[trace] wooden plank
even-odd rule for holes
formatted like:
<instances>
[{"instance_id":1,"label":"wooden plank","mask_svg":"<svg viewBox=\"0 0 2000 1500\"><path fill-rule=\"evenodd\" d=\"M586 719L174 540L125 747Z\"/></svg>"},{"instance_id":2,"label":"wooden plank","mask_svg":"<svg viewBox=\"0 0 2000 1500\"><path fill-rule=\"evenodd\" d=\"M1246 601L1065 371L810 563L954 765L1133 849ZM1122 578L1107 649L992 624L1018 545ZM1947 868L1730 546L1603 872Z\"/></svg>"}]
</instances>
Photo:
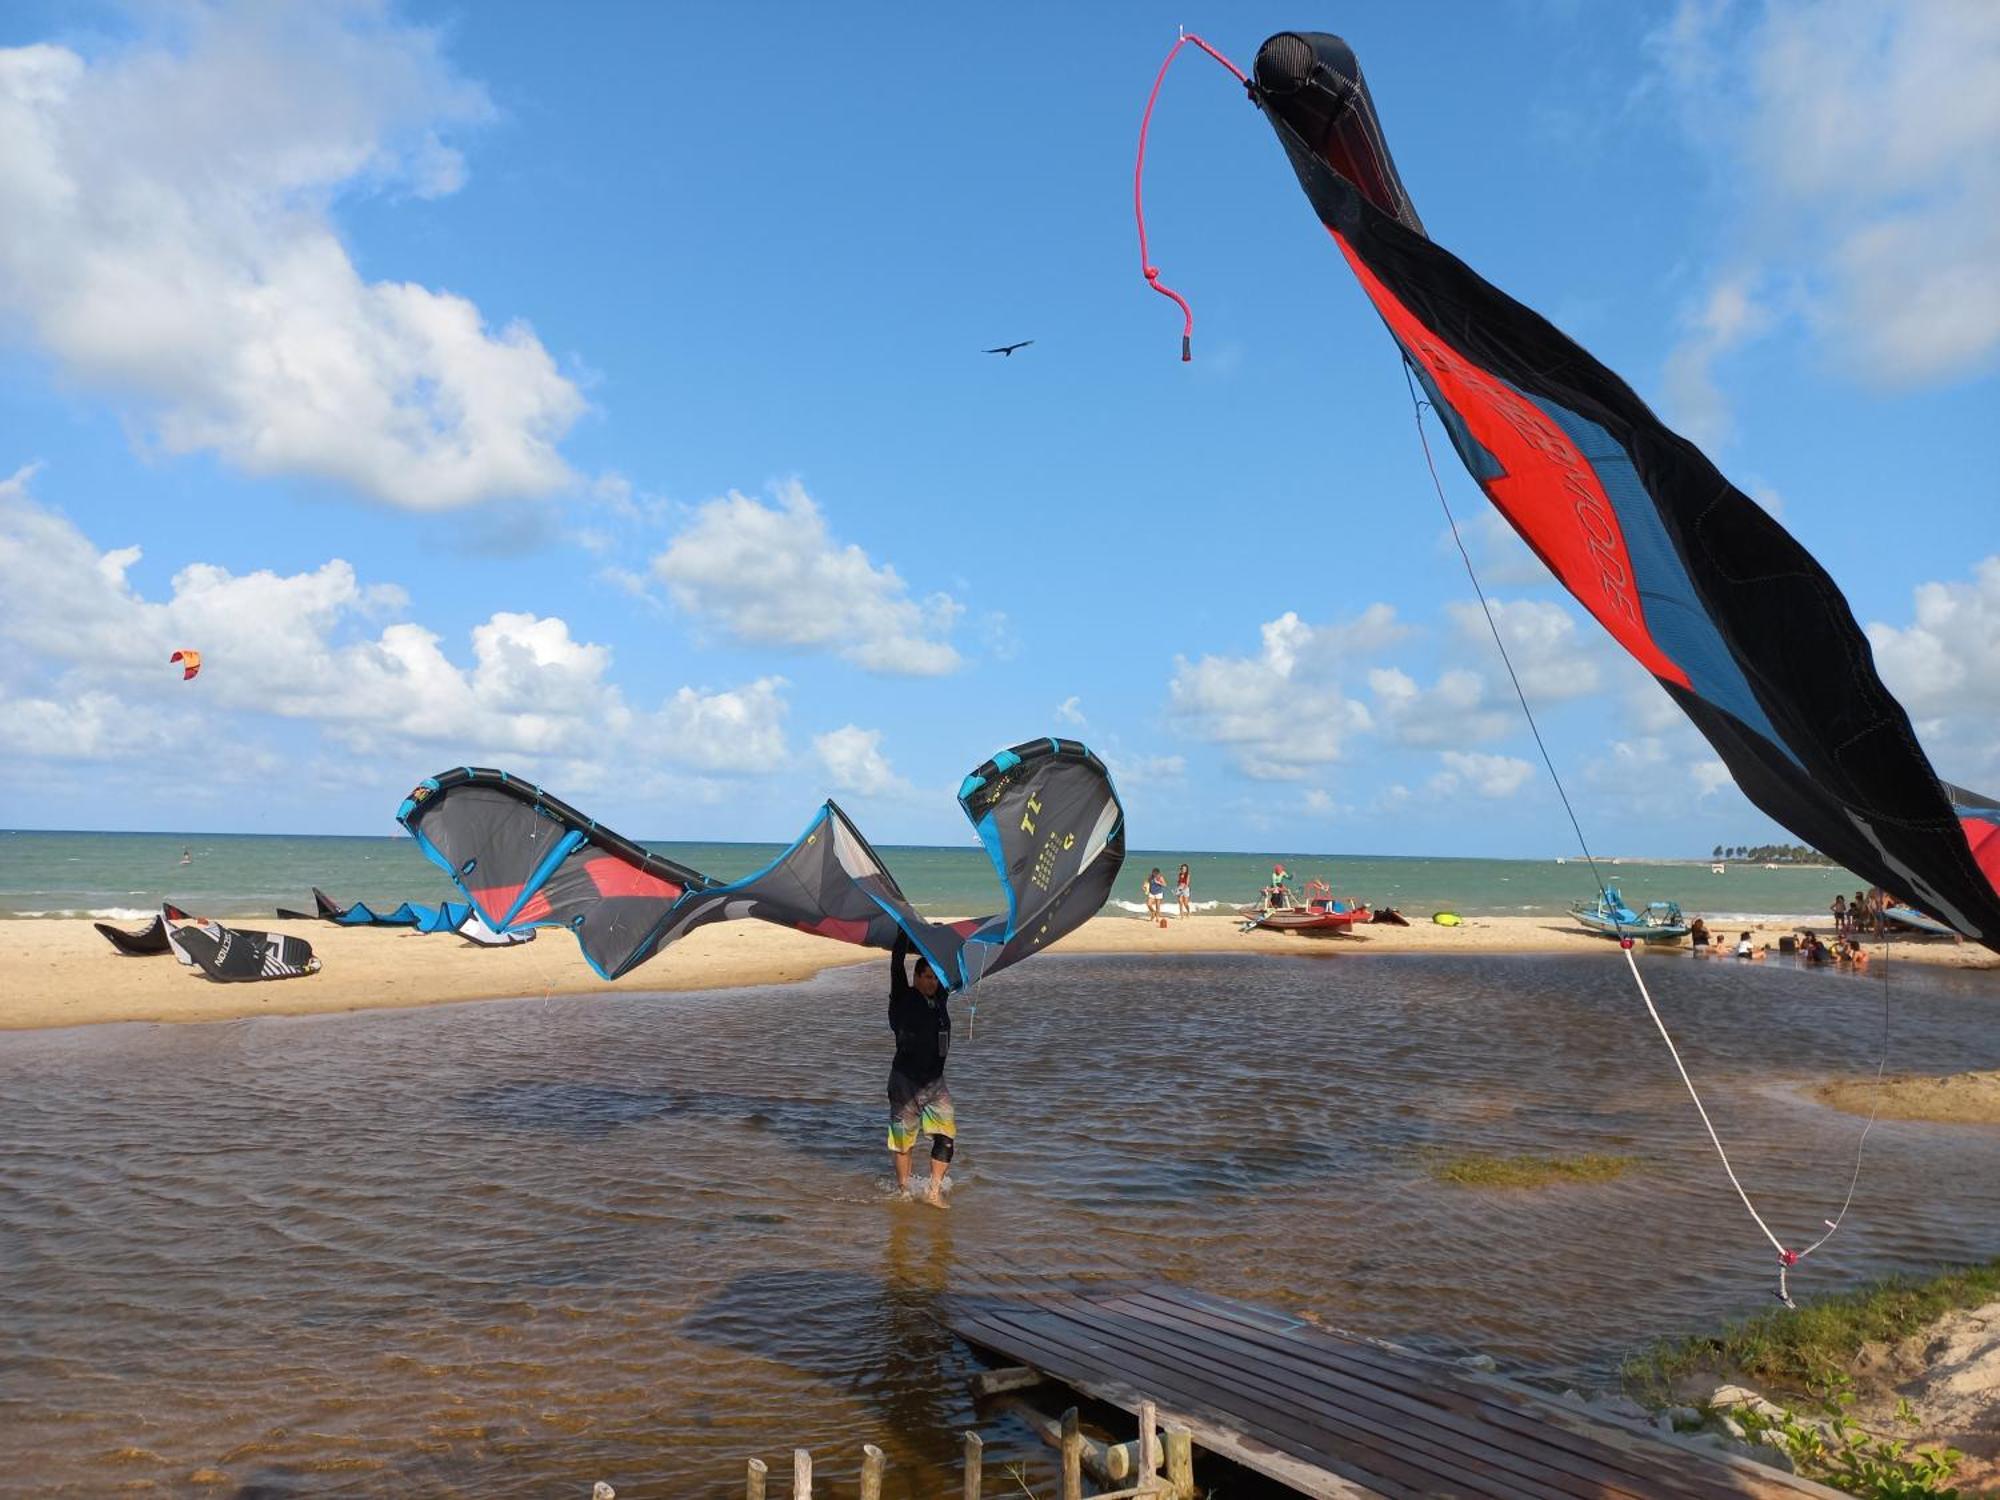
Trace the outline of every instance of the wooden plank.
<instances>
[{"instance_id":1,"label":"wooden plank","mask_svg":"<svg viewBox=\"0 0 2000 1500\"><path fill-rule=\"evenodd\" d=\"M1173 1326L1121 1317L1082 1298L1063 1311L1117 1346L1142 1347L1156 1364L1203 1371L1217 1400L1223 1391L1260 1401L1271 1415L1281 1414L1310 1432L1323 1428L1361 1435L1358 1440L1369 1448L1421 1466L1446 1479L1475 1486L1478 1493L1514 1500L1545 1500L1550 1480L1564 1477L1544 1467L1538 1475L1522 1476L1494 1460L1509 1457L1473 1434L1450 1443L1424 1412L1416 1423L1366 1396L1334 1401L1324 1390L1317 1396L1266 1373L1254 1360L1200 1342ZM1626 1490L1623 1500L1643 1500L1643 1495ZM1569 1493L1588 1497L1589 1490L1572 1488Z\"/></svg>"},{"instance_id":2,"label":"wooden plank","mask_svg":"<svg viewBox=\"0 0 2000 1500\"><path fill-rule=\"evenodd\" d=\"M1420 1495L1467 1492L1523 1500L1541 1500L1540 1495L1471 1469L1450 1455L1412 1450L1408 1432L1369 1430L1335 1408L1304 1422L1296 1412L1198 1378L1172 1357L1136 1349L1085 1324L1074 1305L1061 1308L986 1309L986 1317L1016 1331L1043 1335L1055 1352L1056 1364L1045 1357L1036 1362L1067 1379L1084 1358L1099 1372L1117 1379L1123 1371L1150 1391L1178 1393L1187 1409L1224 1411L1247 1432L1305 1461L1315 1462L1372 1486L1398 1485ZM1329 1447L1329 1439L1340 1439L1339 1447Z\"/></svg>"},{"instance_id":3,"label":"wooden plank","mask_svg":"<svg viewBox=\"0 0 2000 1500\"><path fill-rule=\"evenodd\" d=\"M1401 1354L1364 1340L1345 1337L1259 1309L1185 1288L1160 1286L1135 1295L1176 1308L1191 1307L1231 1322L1276 1332L1292 1347L1310 1350L1330 1362L1365 1366L1421 1395L1426 1388L1445 1384L1477 1403L1483 1415L1511 1426L1541 1444L1590 1456L1644 1476L1656 1491L1665 1481L1659 1471L1701 1470L1710 1493L1739 1499L1747 1494L1839 1500L1840 1492L1733 1454L1705 1452L1665 1442L1648 1431L1556 1403L1541 1392L1502 1377L1465 1372L1425 1356Z\"/></svg>"},{"instance_id":4,"label":"wooden plank","mask_svg":"<svg viewBox=\"0 0 2000 1500\"><path fill-rule=\"evenodd\" d=\"M1210 1427L1219 1427L1226 1416L1229 1430L1366 1488L1367 1493L1420 1496L1438 1493L1440 1477L1375 1451L1366 1443L1351 1444L1361 1452L1329 1451L1325 1438L1352 1434L1324 1432L1307 1437L1267 1419L1274 1414L1220 1398L1217 1392L1170 1366L1164 1366L1085 1337L1071 1324L1053 1335L1055 1342L1044 1344L1033 1329L1002 1321L980 1325L986 1333L961 1328L966 1337L1005 1349L1011 1336L1015 1353L1026 1347L1041 1350L1028 1356L1066 1382L1133 1410L1146 1393L1174 1397L1185 1414L1218 1413ZM1130 1391L1130 1403L1112 1391ZM1144 1382L1144 1393L1132 1382Z\"/></svg>"},{"instance_id":5,"label":"wooden plank","mask_svg":"<svg viewBox=\"0 0 2000 1500\"><path fill-rule=\"evenodd\" d=\"M1577 1495L1698 1496L1713 1500L1724 1492L1659 1472L1671 1449L1635 1473L1626 1457L1606 1448L1594 1455L1578 1455L1561 1444L1548 1443L1533 1418L1512 1409L1448 1396L1443 1401L1417 1381L1378 1382L1335 1362L1316 1362L1298 1358L1299 1346L1287 1341L1238 1337L1227 1323L1191 1309L1175 1327L1184 1328L1190 1337L1214 1339L1237 1358L1258 1358L1310 1381L1322 1382L1353 1399L1372 1400L1387 1408L1392 1422L1401 1414L1486 1446L1503 1456L1497 1460L1516 1474ZM1175 1314L1153 1310L1138 1299L1122 1298L1112 1305L1122 1308L1134 1303L1133 1317L1170 1320Z\"/></svg>"},{"instance_id":6,"label":"wooden plank","mask_svg":"<svg viewBox=\"0 0 2000 1500\"><path fill-rule=\"evenodd\" d=\"M1438 1360L1335 1334L1282 1314L1176 1287L1119 1287L1110 1295L1011 1287L982 1309L997 1334L1034 1340L1046 1356L1094 1367L1095 1378L1122 1384L1118 1371L1135 1363L1131 1342L1150 1345L1142 1361L1160 1392L1181 1394L1194 1408L1189 1425L1207 1429L1202 1445L1223 1452L1201 1410L1225 1411L1257 1449L1273 1444L1278 1453L1242 1462L1276 1477L1269 1459L1286 1456L1328 1467L1332 1476L1390 1492L1406 1484L1434 1494L1438 1486L1414 1474L1445 1455L1411 1453L1410 1419L1466 1438L1468 1423L1483 1441L1477 1454L1450 1445L1450 1461L1482 1460L1502 1471L1474 1482L1507 1490L1523 1476L1540 1481L1536 1493L1555 1488L1588 1494L1839 1498L1835 1491L1732 1455L1710 1454L1667 1443L1647 1431L1565 1407L1516 1382L1457 1370ZM1384 1454L1379 1433L1305 1430L1271 1405L1301 1404L1286 1390L1258 1407L1182 1374L1190 1358L1225 1367L1230 1378L1271 1392L1261 1359L1317 1384L1339 1387L1303 1404L1348 1416L1356 1400L1378 1408L1369 1413L1398 1446ZM1089 1338L1063 1327L1078 1316L1091 1327ZM1523 1475L1523 1464L1542 1464L1543 1475ZM1022 1357L1002 1339L990 1346ZM1328 1436L1340 1439L1340 1448L1329 1453Z\"/></svg>"},{"instance_id":7,"label":"wooden plank","mask_svg":"<svg viewBox=\"0 0 2000 1500\"><path fill-rule=\"evenodd\" d=\"M1243 1339L1184 1320L1176 1325L1163 1314L1137 1308L1128 1314L1136 1322L1158 1327L1171 1348L1191 1358L1202 1358L1261 1389L1271 1389L1281 1401L1287 1389L1278 1376L1296 1377L1290 1389L1298 1403L1317 1410L1325 1406L1366 1417L1382 1433L1430 1448L1448 1444L1445 1450L1488 1463L1534 1496L1557 1492L1583 1497L1624 1496L1631 1500L1648 1500L1660 1490L1635 1485L1631 1478L1605 1469L1581 1475L1500 1441L1509 1436L1475 1419L1393 1390L1354 1379L1343 1372L1318 1369L1288 1360L1289 1351L1269 1341ZM1420 1429L1431 1429L1427 1438L1416 1435Z\"/></svg>"},{"instance_id":8,"label":"wooden plank","mask_svg":"<svg viewBox=\"0 0 2000 1500\"><path fill-rule=\"evenodd\" d=\"M1175 1402L1169 1413L1189 1427L1202 1446L1318 1500L1414 1500L1426 1493L1359 1470L1344 1461L1301 1460L1259 1430L1257 1423L1225 1423L1198 1407ZM1093 1397L1135 1411L1142 1394L1120 1374L1104 1369L1095 1359L1082 1359L1074 1349L1044 1345L1040 1339L1014 1328L966 1318L953 1319L954 1330L967 1341L1014 1359L1033 1362L1055 1378Z\"/></svg>"}]
</instances>

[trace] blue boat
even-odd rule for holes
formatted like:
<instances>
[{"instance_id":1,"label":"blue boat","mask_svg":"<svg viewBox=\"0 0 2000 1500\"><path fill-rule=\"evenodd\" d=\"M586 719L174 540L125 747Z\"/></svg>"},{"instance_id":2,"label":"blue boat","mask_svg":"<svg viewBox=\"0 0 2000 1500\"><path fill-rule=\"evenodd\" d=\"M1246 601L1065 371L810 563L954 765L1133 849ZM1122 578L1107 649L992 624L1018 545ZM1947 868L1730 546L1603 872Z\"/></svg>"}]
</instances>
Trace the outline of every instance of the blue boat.
<instances>
[{"instance_id":1,"label":"blue boat","mask_svg":"<svg viewBox=\"0 0 2000 1500\"><path fill-rule=\"evenodd\" d=\"M1589 930L1610 937L1628 937L1647 942L1676 942L1686 937L1690 929L1676 902L1651 902L1640 912L1630 908L1617 888L1605 888L1595 901L1574 903L1571 909L1572 915Z\"/></svg>"}]
</instances>

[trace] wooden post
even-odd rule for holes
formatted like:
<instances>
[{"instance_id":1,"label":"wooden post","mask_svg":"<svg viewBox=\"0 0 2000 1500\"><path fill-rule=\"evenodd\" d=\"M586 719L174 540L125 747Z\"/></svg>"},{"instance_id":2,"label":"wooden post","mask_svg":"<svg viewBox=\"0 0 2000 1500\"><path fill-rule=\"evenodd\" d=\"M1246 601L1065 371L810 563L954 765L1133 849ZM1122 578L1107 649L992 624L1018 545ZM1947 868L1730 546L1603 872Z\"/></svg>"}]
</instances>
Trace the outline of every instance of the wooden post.
<instances>
[{"instance_id":1,"label":"wooden post","mask_svg":"<svg viewBox=\"0 0 2000 1500\"><path fill-rule=\"evenodd\" d=\"M860 1500L880 1500L885 1458L881 1449L874 1444L864 1444L860 1486Z\"/></svg>"},{"instance_id":2,"label":"wooden post","mask_svg":"<svg viewBox=\"0 0 2000 1500\"><path fill-rule=\"evenodd\" d=\"M1044 1377L1038 1370L1024 1366L1011 1366L973 1373L969 1382L973 1395L978 1398L988 1398L1007 1393L1027 1389L1043 1382Z\"/></svg>"},{"instance_id":3,"label":"wooden post","mask_svg":"<svg viewBox=\"0 0 2000 1500\"><path fill-rule=\"evenodd\" d=\"M1193 1475L1193 1448L1191 1431L1185 1424L1173 1423L1166 1428L1166 1469L1174 1500L1195 1500L1196 1493Z\"/></svg>"},{"instance_id":4,"label":"wooden post","mask_svg":"<svg viewBox=\"0 0 2000 1500\"><path fill-rule=\"evenodd\" d=\"M1083 1443L1078 1410L1073 1406L1064 1412L1061 1421L1061 1500L1082 1500L1082 1481L1081 1464Z\"/></svg>"},{"instance_id":5,"label":"wooden post","mask_svg":"<svg viewBox=\"0 0 2000 1500\"><path fill-rule=\"evenodd\" d=\"M1142 1400L1139 1405L1139 1487L1145 1487L1157 1478L1160 1458L1158 1441L1156 1404L1150 1400Z\"/></svg>"},{"instance_id":6,"label":"wooden post","mask_svg":"<svg viewBox=\"0 0 2000 1500\"><path fill-rule=\"evenodd\" d=\"M765 1500L768 1466L762 1459L753 1457L748 1460L745 1491L745 1500Z\"/></svg>"},{"instance_id":7,"label":"wooden post","mask_svg":"<svg viewBox=\"0 0 2000 1500\"><path fill-rule=\"evenodd\" d=\"M793 1500L810 1500L812 1489L812 1459L809 1450L801 1448L793 1450Z\"/></svg>"},{"instance_id":8,"label":"wooden post","mask_svg":"<svg viewBox=\"0 0 2000 1500\"><path fill-rule=\"evenodd\" d=\"M983 1441L977 1432L969 1430L964 1435L963 1451L964 1457L963 1500L980 1500L982 1488Z\"/></svg>"}]
</instances>

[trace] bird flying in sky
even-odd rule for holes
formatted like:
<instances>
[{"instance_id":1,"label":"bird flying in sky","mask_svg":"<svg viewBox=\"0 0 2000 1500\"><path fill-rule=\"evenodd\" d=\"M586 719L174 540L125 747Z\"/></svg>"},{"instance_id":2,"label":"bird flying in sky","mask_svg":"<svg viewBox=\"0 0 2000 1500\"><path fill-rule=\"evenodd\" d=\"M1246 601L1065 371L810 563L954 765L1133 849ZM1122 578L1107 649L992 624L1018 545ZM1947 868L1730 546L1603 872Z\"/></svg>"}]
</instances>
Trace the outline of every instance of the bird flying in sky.
<instances>
[{"instance_id":1,"label":"bird flying in sky","mask_svg":"<svg viewBox=\"0 0 2000 1500\"><path fill-rule=\"evenodd\" d=\"M987 349L982 352L1010 357L1014 351L1027 347L1035 341L1031 339L998 347Z\"/></svg>"}]
</instances>

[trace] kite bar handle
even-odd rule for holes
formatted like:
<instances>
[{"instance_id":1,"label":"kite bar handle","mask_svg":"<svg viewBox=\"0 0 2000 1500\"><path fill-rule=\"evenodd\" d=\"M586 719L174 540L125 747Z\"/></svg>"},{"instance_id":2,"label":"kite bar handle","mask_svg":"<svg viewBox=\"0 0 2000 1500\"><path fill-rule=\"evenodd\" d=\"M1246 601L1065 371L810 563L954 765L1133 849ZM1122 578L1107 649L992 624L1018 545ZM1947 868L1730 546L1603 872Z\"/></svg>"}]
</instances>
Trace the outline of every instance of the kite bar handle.
<instances>
[{"instance_id":1,"label":"kite bar handle","mask_svg":"<svg viewBox=\"0 0 2000 1500\"><path fill-rule=\"evenodd\" d=\"M1142 116L1134 176L1134 203L1142 274L1149 288L1174 302L1183 313L1181 362L1191 362L1192 308L1185 298L1160 280L1160 271L1149 258L1143 204L1143 177L1149 127L1155 105L1169 68L1183 47L1191 43L1213 58L1247 88L1251 86L1245 74L1225 56L1199 36L1183 32L1164 59L1151 90Z\"/></svg>"}]
</instances>

